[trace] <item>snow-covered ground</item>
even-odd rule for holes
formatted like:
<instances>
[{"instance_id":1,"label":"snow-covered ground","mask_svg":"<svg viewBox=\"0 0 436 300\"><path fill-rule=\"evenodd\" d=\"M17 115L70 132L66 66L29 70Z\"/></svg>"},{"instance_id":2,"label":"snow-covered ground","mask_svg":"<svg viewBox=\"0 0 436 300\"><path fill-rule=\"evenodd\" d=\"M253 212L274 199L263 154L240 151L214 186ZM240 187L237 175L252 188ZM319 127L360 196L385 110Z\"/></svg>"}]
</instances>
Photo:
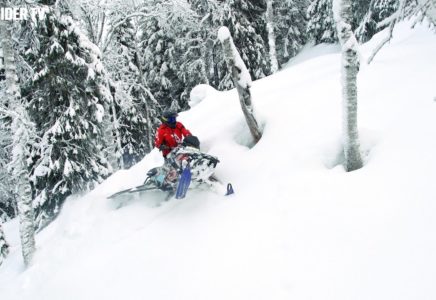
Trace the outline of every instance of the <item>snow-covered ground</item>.
<instances>
[{"instance_id":1,"label":"snow-covered ground","mask_svg":"<svg viewBox=\"0 0 436 300\"><path fill-rule=\"evenodd\" d=\"M21 260L16 221L3 225L13 252L0 268L0 299L256 299L382 299L436 299L436 84L436 35L420 24L412 31L409 23L401 23L394 32L395 39L380 52L370 66L362 65L359 77L359 126L366 165L363 169L347 174L340 165L341 113L340 56L338 47L322 45L307 49L277 74L253 83L252 92L258 115L264 127L264 136L256 146L252 146L235 91L196 90L196 95L206 97L188 112L181 114L180 119L202 142L202 150L220 157L217 176L233 183L236 195L223 197L207 191L189 191L186 199L170 201L156 206L162 195L156 193L142 199L134 199L118 210L105 197L119 190L140 184L144 180L146 170L163 162L158 151L154 151L130 170L118 172L88 194L68 200L60 217L37 236L38 249L32 266L25 270ZM361 48L363 57L367 57L382 37L383 32Z\"/></svg>"}]
</instances>

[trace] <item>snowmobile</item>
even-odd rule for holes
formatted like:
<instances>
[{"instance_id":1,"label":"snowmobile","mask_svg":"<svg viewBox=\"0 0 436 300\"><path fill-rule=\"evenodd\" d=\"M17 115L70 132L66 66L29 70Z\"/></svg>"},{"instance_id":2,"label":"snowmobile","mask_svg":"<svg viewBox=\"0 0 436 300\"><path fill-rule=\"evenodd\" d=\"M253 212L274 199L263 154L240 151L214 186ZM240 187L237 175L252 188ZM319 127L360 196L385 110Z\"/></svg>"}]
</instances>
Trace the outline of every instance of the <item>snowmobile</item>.
<instances>
[{"instance_id":1,"label":"snowmobile","mask_svg":"<svg viewBox=\"0 0 436 300\"><path fill-rule=\"evenodd\" d=\"M166 193L165 202L174 196L177 200L185 197L189 188L195 188L206 187L218 193L226 196L234 193L233 186L229 183L225 185L213 174L219 161L216 157L200 151L200 143L197 137L193 136L189 136L184 139L182 144L171 151L168 155L163 166L155 167L151 169L147 172L147 176L143 184L139 186L118 192L108 197L110 199L122 198L134 194L146 191L158 190Z\"/></svg>"}]
</instances>

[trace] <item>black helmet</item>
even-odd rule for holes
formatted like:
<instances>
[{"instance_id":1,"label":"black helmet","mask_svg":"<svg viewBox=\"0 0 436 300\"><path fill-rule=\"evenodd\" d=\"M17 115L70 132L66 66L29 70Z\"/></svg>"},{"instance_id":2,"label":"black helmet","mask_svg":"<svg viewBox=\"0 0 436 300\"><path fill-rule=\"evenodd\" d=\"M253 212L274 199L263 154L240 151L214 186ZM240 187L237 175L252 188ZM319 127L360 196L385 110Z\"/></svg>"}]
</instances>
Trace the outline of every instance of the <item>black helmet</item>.
<instances>
[{"instance_id":1,"label":"black helmet","mask_svg":"<svg viewBox=\"0 0 436 300\"><path fill-rule=\"evenodd\" d=\"M163 118L176 117L178 116L177 112L172 110L165 110L162 115Z\"/></svg>"},{"instance_id":2,"label":"black helmet","mask_svg":"<svg viewBox=\"0 0 436 300\"><path fill-rule=\"evenodd\" d=\"M170 126L170 127L174 128L176 124L176 117L178 116L177 112L170 110L165 110L162 115L162 121Z\"/></svg>"},{"instance_id":3,"label":"black helmet","mask_svg":"<svg viewBox=\"0 0 436 300\"><path fill-rule=\"evenodd\" d=\"M200 147L200 143L199 139L195 136L191 135L185 137L182 144L184 145L182 146L190 146L199 149Z\"/></svg>"}]
</instances>

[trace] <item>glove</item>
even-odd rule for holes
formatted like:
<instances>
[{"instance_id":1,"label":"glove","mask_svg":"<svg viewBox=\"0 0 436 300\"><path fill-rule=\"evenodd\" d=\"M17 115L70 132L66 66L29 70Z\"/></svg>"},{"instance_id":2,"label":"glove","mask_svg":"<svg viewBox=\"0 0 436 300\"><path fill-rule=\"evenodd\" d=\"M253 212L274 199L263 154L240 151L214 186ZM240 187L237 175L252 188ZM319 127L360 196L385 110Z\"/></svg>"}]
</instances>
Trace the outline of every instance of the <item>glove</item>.
<instances>
[{"instance_id":1,"label":"glove","mask_svg":"<svg viewBox=\"0 0 436 300\"><path fill-rule=\"evenodd\" d=\"M161 151L168 150L170 149L170 147L164 144L161 144L159 147L160 152Z\"/></svg>"}]
</instances>

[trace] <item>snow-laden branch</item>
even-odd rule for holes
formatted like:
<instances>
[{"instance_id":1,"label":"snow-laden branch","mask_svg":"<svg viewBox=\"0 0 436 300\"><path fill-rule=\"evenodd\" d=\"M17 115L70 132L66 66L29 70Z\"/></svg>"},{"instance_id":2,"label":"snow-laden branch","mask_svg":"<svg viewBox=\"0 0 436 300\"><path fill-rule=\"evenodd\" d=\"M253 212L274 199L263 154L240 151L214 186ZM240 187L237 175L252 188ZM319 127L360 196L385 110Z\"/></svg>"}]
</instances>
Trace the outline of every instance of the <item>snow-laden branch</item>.
<instances>
[{"instance_id":1,"label":"snow-laden branch","mask_svg":"<svg viewBox=\"0 0 436 300\"><path fill-rule=\"evenodd\" d=\"M387 35L378 46L374 49L372 53L368 59L367 63L370 64L373 60L376 55L383 47L386 44L392 39L393 35L393 31L395 26L400 19L403 18L403 15L406 3L406 0L400 0L399 7L398 7L396 12L395 12L388 18L387 18L378 24L378 28L379 27L385 26L389 24L388 34Z\"/></svg>"},{"instance_id":2,"label":"snow-laden branch","mask_svg":"<svg viewBox=\"0 0 436 300\"><path fill-rule=\"evenodd\" d=\"M124 17L116 23L113 25L111 27L108 31L105 41L102 47L102 52L104 53L109 45L111 41L113 35L117 28L118 28L124 24L131 19L137 17L151 17L156 16L156 14L150 13L139 12L135 12Z\"/></svg>"}]
</instances>

